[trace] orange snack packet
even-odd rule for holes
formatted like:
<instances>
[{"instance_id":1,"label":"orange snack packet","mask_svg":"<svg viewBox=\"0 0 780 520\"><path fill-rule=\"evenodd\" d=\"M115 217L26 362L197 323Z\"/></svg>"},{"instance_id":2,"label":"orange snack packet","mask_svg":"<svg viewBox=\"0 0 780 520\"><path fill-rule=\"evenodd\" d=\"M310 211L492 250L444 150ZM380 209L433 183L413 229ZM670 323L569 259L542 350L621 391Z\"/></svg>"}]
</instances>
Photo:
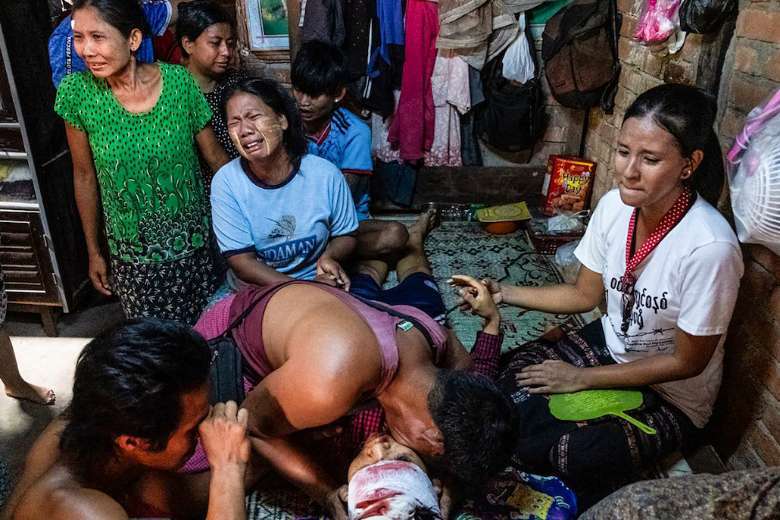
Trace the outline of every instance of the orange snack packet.
<instances>
[{"instance_id":1,"label":"orange snack packet","mask_svg":"<svg viewBox=\"0 0 780 520\"><path fill-rule=\"evenodd\" d=\"M585 209L595 172L596 163L576 156L550 155L548 159L547 168L543 190L546 197L542 210L545 215L551 216L560 211L578 212Z\"/></svg>"}]
</instances>

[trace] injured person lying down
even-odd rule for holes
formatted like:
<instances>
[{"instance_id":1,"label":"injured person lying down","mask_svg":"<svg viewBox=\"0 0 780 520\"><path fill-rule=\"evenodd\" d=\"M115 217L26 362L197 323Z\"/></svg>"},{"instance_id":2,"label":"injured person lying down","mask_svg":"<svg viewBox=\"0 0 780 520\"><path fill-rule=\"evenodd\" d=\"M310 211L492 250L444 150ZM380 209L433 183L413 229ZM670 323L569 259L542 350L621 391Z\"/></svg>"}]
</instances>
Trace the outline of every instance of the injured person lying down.
<instances>
[{"instance_id":1,"label":"injured person lying down","mask_svg":"<svg viewBox=\"0 0 780 520\"><path fill-rule=\"evenodd\" d=\"M398 443L390 435L377 435L367 441L361 451L351 464L348 471L348 484L346 492L342 492L342 499L347 501L349 520L375 519L410 519L431 520L443 518L439 504L440 485L436 485L428 476L426 466L422 459L411 449Z\"/></svg>"},{"instance_id":2,"label":"injured person lying down","mask_svg":"<svg viewBox=\"0 0 780 520\"><path fill-rule=\"evenodd\" d=\"M327 426L375 402L379 404L379 413L355 425L370 430L383 424L396 440L412 448L426 461L441 461L449 474L471 484L483 481L502 467L514 447L515 427L511 403L489 378L468 372L473 362L454 334L434 320L446 312L423 252L423 241L429 227L424 218L409 230L408 252L396 265L400 284L386 292L380 289L387 266L369 265L353 278L351 293L323 284L298 280L265 287L248 287L214 305L194 327L207 339L222 335L240 315L247 315L231 332L243 359L247 385L251 388L243 404L249 413L248 428L254 450L284 477L322 504L333 519L347 518L338 493L343 476L338 478L316 461L299 440L298 432ZM499 341L497 311L476 341Z\"/></svg>"}]
</instances>

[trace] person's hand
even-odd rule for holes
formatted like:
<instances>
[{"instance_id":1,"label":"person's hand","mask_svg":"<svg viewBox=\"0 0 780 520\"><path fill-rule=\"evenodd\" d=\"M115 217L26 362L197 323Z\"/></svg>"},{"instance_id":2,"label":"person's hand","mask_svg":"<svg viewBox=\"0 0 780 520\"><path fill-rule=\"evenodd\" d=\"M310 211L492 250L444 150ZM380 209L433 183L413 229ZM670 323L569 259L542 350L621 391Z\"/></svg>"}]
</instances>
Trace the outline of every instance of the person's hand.
<instances>
[{"instance_id":1,"label":"person's hand","mask_svg":"<svg viewBox=\"0 0 780 520\"><path fill-rule=\"evenodd\" d=\"M338 285L334 278L331 275L323 273L324 274L319 274L315 276L314 281L320 282L333 287L338 287Z\"/></svg>"},{"instance_id":2,"label":"person's hand","mask_svg":"<svg viewBox=\"0 0 780 520\"><path fill-rule=\"evenodd\" d=\"M523 386L529 386L528 393L533 394L566 393L587 389L587 385L584 380L585 369L577 367L565 362L557 360L547 360L540 364L529 366L516 375L516 382Z\"/></svg>"},{"instance_id":3,"label":"person's hand","mask_svg":"<svg viewBox=\"0 0 780 520\"><path fill-rule=\"evenodd\" d=\"M242 476L250 457L250 442L247 435L247 425L248 413L246 409L239 409L237 404L233 400L226 403L218 403L211 408L207 417L199 426L200 439L209 462L213 470L233 466L241 470Z\"/></svg>"},{"instance_id":4,"label":"person's hand","mask_svg":"<svg viewBox=\"0 0 780 520\"><path fill-rule=\"evenodd\" d=\"M328 256L324 255L317 260L317 280L329 283L325 280L329 279L337 286L342 288L346 291L349 291L350 285L350 279L339 263L339 262Z\"/></svg>"},{"instance_id":5,"label":"person's hand","mask_svg":"<svg viewBox=\"0 0 780 520\"><path fill-rule=\"evenodd\" d=\"M448 520L453 506L453 501L452 488L441 480L436 478L435 477L432 481L434 489L438 496L441 515L442 520Z\"/></svg>"},{"instance_id":6,"label":"person's hand","mask_svg":"<svg viewBox=\"0 0 780 520\"><path fill-rule=\"evenodd\" d=\"M326 516L332 520L348 520L348 515L346 507L347 495L347 486L343 485L326 494L322 501L322 504L326 512Z\"/></svg>"},{"instance_id":7,"label":"person's hand","mask_svg":"<svg viewBox=\"0 0 780 520\"><path fill-rule=\"evenodd\" d=\"M453 275L449 281L452 286L458 288L458 292L462 300L461 309L468 311L485 319L488 323L495 322L500 322L500 314L487 285L469 276L463 275Z\"/></svg>"},{"instance_id":8,"label":"person's hand","mask_svg":"<svg viewBox=\"0 0 780 520\"><path fill-rule=\"evenodd\" d=\"M498 282L492 279L488 278L483 278L481 281L488 289L492 296L494 303L497 305L503 302L503 294L501 286Z\"/></svg>"},{"instance_id":9,"label":"person's hand","mask_svg":"<svg viewBox=\"0 0 780 520\"><path fill-rule=\"evenodd\" d=\"M99 254L89 255L89 277L94 287L102 294L110 297L112 294L110 285L107 265L103 257Z\"/></svg>"}]
</instances>

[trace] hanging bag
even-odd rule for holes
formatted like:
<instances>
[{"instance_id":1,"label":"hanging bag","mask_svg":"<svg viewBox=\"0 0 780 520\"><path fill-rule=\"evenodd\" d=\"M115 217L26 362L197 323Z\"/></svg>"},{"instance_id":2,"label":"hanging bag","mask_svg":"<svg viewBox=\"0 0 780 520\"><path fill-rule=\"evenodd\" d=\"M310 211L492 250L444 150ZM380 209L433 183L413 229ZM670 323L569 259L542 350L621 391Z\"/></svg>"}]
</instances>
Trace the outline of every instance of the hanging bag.
<instances>
[{"instance_id":1,"label":"hanging bag","mask_svg":"<svg viewBox=\"0 0 780 520\"><path fill-rule=\"evenodd\" d=\"M622 18L618 12L615 0L575 0L548 19L542 38L542 55L544 62L545 74L553 96L561 105L573 108L586 109L600 104L605 113L611 113L621 68L618 56L618 40Z\"/></svg>"},{"instance_id":2,"label":"hanging bag","mask_svg":"<svg viewBox=\"0 0 780 520\"><path fill-rule=\"evenodd\" d=\"M680 0L646 0L640 13L633 36L637 42L648 45L656 45L664 42L677 31L680 25L679 16Z\"/></svg>"},{"instance_id":3,"label":"hanging bag","mask_svg":"<svg viewBox=\"0 0 780 520\"><path fill-rule=\"evenodd\" d=\"M545 121L544 102L538 75L521 84L506 78L503 73L506 54L503 53L489 62L482 71L482 81L486 101L480 105L476 120L476 128L477 136L490 145L500 150L514 152L531 149L543 130ZM534 49L526 31L518 37L526 39L529 49ZM529 51L529 56L533 61L533 52Z\"/></svg>"},{"instance_id":4,"label":"hanging bag","mask_svg":"<svg viewBox=\"0 0 780 520\"><path fill-rule=\"evenodd\" d=\"M502 73L505 78L520 83L525 83L535 77L535 64L532 56L528 39L525 35L526 31L526 24L525 13L521 13L518 22L518 35L516 39L507 49L502 62Z\"/></svg>"},{"instance_id":5,"label":"hanging bag","mask_svg":"<svg viewBox=\"0 0 780 520\"><path fill-rule=\"evenodd\" d=\"M247 307L228 327L222 334L208 341L208 345L211 352L211 359L209 404L221 402L233 401L240 405L245 397L243 382L243 364L241 354L233 337L233 330L241 324L260 301L271 289L275 290L295 282L295 280L291 280L276 286L268 286L267 290L263 290L252 304Z\"/></svg>"},{"instance_id":6,"label":"hanging bag","mask_svg":"<svg viewBox=\"0 0 780 520\"><path fill-rule=\"evenodd\" d=\"M683 0L679 11L681 29L687 32L704 34L708 33L715 32L728 15L731 14L736 6L735 0Z\"/></svg>"}]
</instances>

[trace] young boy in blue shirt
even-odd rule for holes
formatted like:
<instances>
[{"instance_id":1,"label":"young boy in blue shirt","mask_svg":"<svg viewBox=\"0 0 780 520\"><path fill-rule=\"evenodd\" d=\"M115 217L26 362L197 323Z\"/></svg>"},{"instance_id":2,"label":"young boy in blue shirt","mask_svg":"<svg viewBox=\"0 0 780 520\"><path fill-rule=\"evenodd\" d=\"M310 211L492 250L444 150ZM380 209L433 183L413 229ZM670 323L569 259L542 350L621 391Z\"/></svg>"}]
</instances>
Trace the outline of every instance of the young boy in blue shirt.
<instances>
[{"instance_id":1,"label":"young boy in blue shirt","mask_svg":"<svg viewBox=\"0 0 780 520\"><path fill-rule=\"evenodd\" d=\"M371 130L361 119L345 108L338 106L346 93L347 73L344 56L338 48L325 42L311 41L303 44L297 54L292 67L291 76L294 95L298 104L308 140L308 151L333 163L340 169L346 180L355 203L359 223L356 252L360 259L384 258L402 253L408 240L408 232L405 226L398 222L372 219L369 212L370 198L370 178L373 172L373 163L371 155Z\"/></svg>"}]
</instances>

